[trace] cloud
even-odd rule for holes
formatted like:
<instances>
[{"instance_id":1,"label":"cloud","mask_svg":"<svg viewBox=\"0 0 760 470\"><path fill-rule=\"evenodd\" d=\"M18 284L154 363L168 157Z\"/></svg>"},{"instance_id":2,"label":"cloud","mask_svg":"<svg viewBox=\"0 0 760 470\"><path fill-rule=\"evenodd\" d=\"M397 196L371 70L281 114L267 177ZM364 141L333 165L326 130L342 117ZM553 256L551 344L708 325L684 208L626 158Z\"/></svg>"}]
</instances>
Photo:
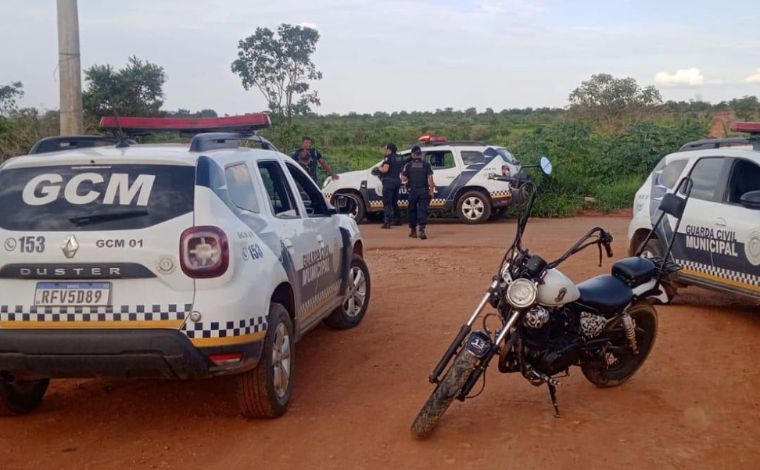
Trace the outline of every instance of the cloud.
<instances>
[{"instance_id":1,"label":"cloud","mask_svg":"<svg viewBox=\"0 0 760 470\"><path fill-rule=\"evenodd\" d=\"M478 5L483 12L494 15L513 15L519 17L529 17L543 12L545 8L542 2L534 0L481 0Z\"/></svg>"},{"instance_id":2,"label":"cloud","mask_svg":"<svg viewBox=\"0 0 760 470\"><path fill-rule=\"evenodd\" d=\"M757 68L754 72L747 76L744 81L747 83L755 83L760 84L760 68Z\"/></svg>"},{"instance_id":3,"label":"cloud","mask_svg":"<svg viewBox=\"0 0 760 470\"><path fill-rule=\"evenodd\" d=\"M312 29L317 30L319 29L317 25L315 23L309 22L303 21L305 22L301 22L297 25L299 26Z\"/></svg>"},{"instance_id":4,"label":"cloud","mask_svg":"<svg viewBox=\"0 0 760 470\"><path fill-rule=\"evenodd\" d=\"M663 86L700 86L706 82L699 68L690 68L688 69L680 69L673 73L662 71L664 72L658 72L655 76L655 84Z\"/></svg>"}]
</instances>

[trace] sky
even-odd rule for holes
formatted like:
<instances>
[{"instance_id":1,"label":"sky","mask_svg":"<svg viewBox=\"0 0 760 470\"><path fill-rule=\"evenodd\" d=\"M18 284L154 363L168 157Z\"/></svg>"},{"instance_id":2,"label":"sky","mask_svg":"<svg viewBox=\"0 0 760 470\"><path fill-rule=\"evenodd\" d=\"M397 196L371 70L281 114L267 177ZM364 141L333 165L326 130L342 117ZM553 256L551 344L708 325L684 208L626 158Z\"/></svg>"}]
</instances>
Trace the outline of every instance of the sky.
<instances>
[{"instance_id":1,"label":"sky","mask_svg":"<svg viewBox=\"0 0 760 470\"><path fill-rule=\"evenodd\" d=\"M313 84L321 98L320 114L385 111L484 108L564 107L570 92L596 72L634 78L643 86L656 85L665 99L720 101L747 95L760 95L760 18L756 0L692 1L657 0L222 0L78 0L82 68L97 64L125 65L130 54L164 67L168 78L164 88L166 110L211 108L222 114L238 114L265 110L266 102L256 90L246 91L229 67L237 55L237 42L261 27L275 29L280 23L301 24L317 28L321 36L313 59L325 78ZM55 0L0 0L0 85L22 80L25 93L20 105L58 109L56 6Z\"/></svg>"}]
</instances>

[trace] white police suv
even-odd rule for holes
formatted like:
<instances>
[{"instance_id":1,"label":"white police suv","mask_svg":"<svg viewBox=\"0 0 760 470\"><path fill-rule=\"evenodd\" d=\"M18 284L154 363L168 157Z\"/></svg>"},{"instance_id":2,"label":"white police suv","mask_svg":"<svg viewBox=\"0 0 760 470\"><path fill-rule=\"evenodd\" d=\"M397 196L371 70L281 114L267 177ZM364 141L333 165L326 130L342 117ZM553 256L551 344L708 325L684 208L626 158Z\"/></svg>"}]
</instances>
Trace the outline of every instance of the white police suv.
<instances>
[{"instance_id":1,"label":"white police suv","mask_svg":"<svg viewBox=\"0 0 760 470\"><path fill-rule=\"evenodd\" d=\"M506 149L477 142L448 141L442 136L422 135L419 140L424 159L432 165L436 192L430 204L431 211L454 212L462 222L472 224L485 222L492 216L502 215L510 203L512 195L510 182L494 180L493 176L517 176L522 167ZM344 173L336 180L329 178L325 180L322 190L326 198L339 207L344 207L360 223L368 214L381 213L383 209L381 180L372 170L380 166L381 161L369 169ZM402 185L399 197L399 207L405 207L409 204L406 188ZM401 157L410 156L410 149L398 153Z\"/></svg>"},{"instance_id":2,"label":"white police suv","mask_svg":"<svg viewBox=\"0 0 760 470\"><path fill-rule=\"evenodd\" d=\"M23 414L39 406L51 378L115 376L189 379L237 373L237 397L242 414L249 417L275 417L286 411L293 385L295 341L320 322L339 329L358 326L366 312L370 298L370 275L362 257L364 244L356 223L330 206L305 171L252 130L269 124L268 115L253 115L197 120L127 118L102 120L101 126L140 132L173 129L197 134L189 145L138 145L127 140L98 136L58 137L41 140L27 156L9 159L0 170L0 414ZM197 133L221 129L229 132ZM244 142L261 148L248 148Z\"/></svg>"},{"instance_id":3,"label":"white police suv","mask_svg":"<svg viewBox=\"0 0 760 470\"><path fill-rule=\"evenodd\" d=\"M684 268L677 273L668 293L672 296L677 286L694 285L730 292L760 300L760 123L736 123L732 130L751 133L751 138L707 139L686 144L678 152L665 156L659 163L635 196L633 217L628 230L629 246L631 253L636 250L652 229L658 205L664 194L677 190L682 179L691 177L692 188L672 250L672 258ZM665 242L672 234L672 224L665 222L663 231L647 244L643 255L662 256Z\"/></svg>"}]
</instances>

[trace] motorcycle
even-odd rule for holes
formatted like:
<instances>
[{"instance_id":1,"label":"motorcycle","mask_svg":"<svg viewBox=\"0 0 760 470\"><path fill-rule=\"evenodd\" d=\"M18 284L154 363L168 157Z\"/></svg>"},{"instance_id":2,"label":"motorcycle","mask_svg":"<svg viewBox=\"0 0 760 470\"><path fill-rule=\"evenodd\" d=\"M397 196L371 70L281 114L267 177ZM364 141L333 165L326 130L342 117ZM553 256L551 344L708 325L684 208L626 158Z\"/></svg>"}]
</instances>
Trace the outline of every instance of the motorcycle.
<instances>
[{"instance_id":1,"label":"motorcycle","mask_svg":"<svg viewBox=\"0 0 760 470\"><path fill-rule=\"evenodd\" d=\"M560 416L556 388L559 378L568 376L570 366L579 366L585 378L598 387L605 388L620 385L632 377L643 364L654 346L657 333L657 313L651 303L666 296L662 283L681 267L668 259L691 188L691 179L681 181L675 192L664 196L659 207L660 214L652 232L633 255L613 264L610 275L600 275L577 285L558 269L559 265L573 255L591 246L598 246L600 267L603 247L608 257L612 257L612 235L600 226L592 228L558 259L550 262L522 247L523 237L537 192L537 185L528 179L520 182L521 191L528 193L526 208L517 223L515 239L507 250L488 289L466 323L462 327L429 377L429 382L437 385L411 426L412 435L421 438L428 436L455 398L461 401L478 396L485 386L485 372L493 358L498 357L498 370L502 373L519 373L534 386L547 385L555 416ZM663 258L640 257L648 240L657 233L666 215L675 219L675 227L667 237L667 248ZM542 157L538 166L546 178L553 172L549 158ZM482 329L473 332L473 326L488 304L497 311L482 316ZM479 393L469 395L482 376L483 383ZM489 319L498 318L498 329L489 329ZM510 178L493 176L506 181Z\"/></svg>"}]
</instances>

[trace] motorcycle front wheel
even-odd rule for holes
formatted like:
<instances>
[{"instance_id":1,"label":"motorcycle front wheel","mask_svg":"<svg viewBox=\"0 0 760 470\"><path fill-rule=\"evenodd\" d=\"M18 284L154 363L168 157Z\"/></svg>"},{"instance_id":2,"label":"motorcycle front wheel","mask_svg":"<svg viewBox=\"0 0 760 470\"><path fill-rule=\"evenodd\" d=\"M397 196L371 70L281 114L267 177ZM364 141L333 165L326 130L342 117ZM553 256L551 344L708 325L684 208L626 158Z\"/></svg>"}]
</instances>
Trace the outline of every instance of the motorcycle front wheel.
<instances>
[{"instance_id":1,"label":"motorcycle front wheel","mask_svg":"<svg viewBox=\"0 0 760 470\"><path fill-rule=\"evenodd\" d=\"M439 383L418 414L411 427L412 434L418 438L425 438L431 434L441 417L446 411L455 397L460 393L464 384L477 365L479 358L463 348L455 359L453 364Z\"/></svg>"},{"instance_id":2,"label":"motorcycle front wheel","mask_svg":"<svg viewBox=\"0 0 760 470\"><path fill-rule=\"evenodd\" d=\"M638 354L633 354L630 348L621 321L616 325L606 332L612 339L612 346L604 355L604 363L586 363L581 366L584 376L592 383L598 387L603 388L618 386L632 377L645 361L654 345L657 333L657 315L655 310L649 303L641 302L629 307L628 312L635 322L635 329Z\"/></svg>"}]
</instances>

